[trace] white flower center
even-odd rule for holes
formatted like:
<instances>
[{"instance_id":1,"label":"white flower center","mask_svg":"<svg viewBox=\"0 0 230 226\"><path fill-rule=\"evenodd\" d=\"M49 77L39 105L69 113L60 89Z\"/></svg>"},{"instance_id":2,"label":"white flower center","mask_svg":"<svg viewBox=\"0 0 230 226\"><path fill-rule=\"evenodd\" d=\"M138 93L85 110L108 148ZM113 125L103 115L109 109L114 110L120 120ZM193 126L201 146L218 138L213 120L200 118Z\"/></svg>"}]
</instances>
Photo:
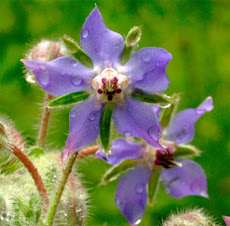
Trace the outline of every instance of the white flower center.
<instances>
[{"instance_id":1,"label":"white flower center","mask_svg":"<svg viewBox=\"0 0 230 226\"><path fill-rule=\"evenodd\" d=\"M92 84L93 89L96 90L97 94L97 99L102 103L109 102L107 101L112 101L116 103L118 103L122 101L124 96L124 91L127 87L128 86L128 82L127 77L123 75L118 73L117 71L112 68L106 68L98 75L93 79Z\"/></svg>"}]
</instances>

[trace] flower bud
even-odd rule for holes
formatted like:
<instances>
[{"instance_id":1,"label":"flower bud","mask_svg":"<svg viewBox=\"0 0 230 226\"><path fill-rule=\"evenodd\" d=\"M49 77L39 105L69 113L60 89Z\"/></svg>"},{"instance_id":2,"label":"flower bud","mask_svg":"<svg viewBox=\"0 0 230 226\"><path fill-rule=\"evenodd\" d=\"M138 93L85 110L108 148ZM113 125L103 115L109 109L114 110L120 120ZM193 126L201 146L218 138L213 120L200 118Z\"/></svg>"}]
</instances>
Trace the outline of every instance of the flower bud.
<instances>
[{"instance_id":1,"label":"flower bud","mask_svg":"<svg viewBox=\"0 0 230 226\"><path fill-rule=\"evenodd\" d=\"M125 43L129 48L129 46L133 46L137 45L140 40L142 32L141 28L137 26L134 26L128 33L126 38Z\"/></svg>"},{"instance_id":2,"label":"flower bud","mask_svg":"<svg viewBox=\"0 0 230 226\"><path fill-rule=\"evenodd\" d=\"M134 26L128 33L126 38L125 40L125 44L123 52L121 58L121 63L124 64L129 60L134 53L137 47L141 37L142 31L140 27L136 26Z\"/></svg>"},{"instance_id":3,"label":"flower bud","mask_svg":"<svg viewBox=\"0 0 230 226\"><path fill-rule=\"evenodd\" d=\"M216 226L216 225L213 221L212 217L208 216L204 212L203 210L199 209L192 209L194 210L189 210L183 213L173 214L168 218L168 220L163 223L163 226L174 226L178 225L183 226L192 226L196 225L205 226L209 225Z\"/></svg>"},{"instance_id":4,"label":"flower bud","mask_svg":"<svg viewBox=\"0 0 230 226\"><path fill-rule=\"evenodd\" d=\"M26 58L30 60L36 60L47 61L47 62L55 59L59 57L68 55L68 52L64 45L60 42L57 42L49 40L41 40L38 44L34 45L32 49L28 53ZM25 77L27 82L32 83L36 83L36 81L32 72L28 71L26 71L26 73Z\"/></svg>"},{"instance_id":5,"label":"flower bud","mask_svg":"<svg viewBox=\"0 0 230 226\"><path fill-rule=\"evenodd\" d=\"M18 147L19 148L23 148L23 139L18 131L13 127L13 123L8 120L5 118L0 118L0 148L6 148L7 145L11 145L12 144Z\"/></svg>"}]
</instances>

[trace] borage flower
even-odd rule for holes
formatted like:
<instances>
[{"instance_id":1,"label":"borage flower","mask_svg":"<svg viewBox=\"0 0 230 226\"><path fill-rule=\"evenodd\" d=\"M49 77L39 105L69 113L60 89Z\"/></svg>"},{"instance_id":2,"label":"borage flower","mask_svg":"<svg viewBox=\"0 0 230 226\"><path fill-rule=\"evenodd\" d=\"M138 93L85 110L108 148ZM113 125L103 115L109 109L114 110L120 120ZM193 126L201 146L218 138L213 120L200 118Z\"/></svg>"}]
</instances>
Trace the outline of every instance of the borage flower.
<instances>
[{"instance_id":1,"label":"borage flower","mask_svg":"<svg viewBox=\"0 0 230 226\"><path fill-rule=\"evenodd\" d=\"M121 35L108 29L104 24L102 16L96 6L86 20L81 31L81 44L85 52L91 59L93 64L93 68L86 67L74 59L67 57L61 57L55 60L48 62L44 62L36 60L21 60L34 74L41 87L50 94L56 96L74 93L81 96L80 100L86 99L70 111L70 132L68 137L63 155L64 158L70 154L90 144L96 140L100 131L100 126L101 116L110 104L114 105L112 116L113 121L118 132L123 135L128 136L133 136L142 138L152 145L157 147L161 147L158 142L160 128L158 119L151 105L143 103L133 96L134 91L141 96L142 92L148 95L164 91L169 86L169 81L165 69L172 57L170 53L161 48L144 48L137 51L125 65L121 65L121 58L124 47L124 41Z\"/></svg>"},{"instance_id":2,"label":"borage flower","mask_svg":"<svg viewBox=\"0 0 230 226\"><path fill-rule=\"evenodd\" d=\"M163 135L159 142L165 148L163 149L156 148L149 145L145 145L139 142L132 140L128 140L124 138L119 138L113 141L112 150L107 155L100 149L96 154L97 157L113 165L117 165L113 169L108 171L104 178L108 178L111 176L112 180L116 177L114 173L115 172L119 173L119 168L122 172L122 168L127 169L129 164L132 166L124 176L122 176L118 184L116 192L116 203L120 210L132 226L139 223L143 215L147 200L146 184L153 179L150 178L158 177L154 174L159 174L166 191L168 194L177 199L190 195L195 195L207 197L207 184L205 174L203 170L198 164L191 160L184 160L174 157L182 150L188 150L195 147L188 145L181 145L191 141L194 136L194 124L204 113L212 110L213 108L212 98L208 97L202 104L195 109L187 109L182 111L175 115L175 116L163 132ZM136 161L130 161L127 159L136 159ZM151 185L149 184L148 188L151 189ZM149 190L148 193L153 192Z\"/></svg>"}]
</instances>

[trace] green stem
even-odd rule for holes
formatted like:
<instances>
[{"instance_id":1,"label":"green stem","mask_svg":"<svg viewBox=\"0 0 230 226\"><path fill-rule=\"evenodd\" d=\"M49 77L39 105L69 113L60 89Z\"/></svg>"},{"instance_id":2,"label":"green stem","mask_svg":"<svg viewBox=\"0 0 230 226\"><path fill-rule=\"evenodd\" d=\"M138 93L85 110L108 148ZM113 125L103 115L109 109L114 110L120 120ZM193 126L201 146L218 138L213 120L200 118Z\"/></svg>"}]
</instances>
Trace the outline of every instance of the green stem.
<instances>
[{"instance_id":1,"label":"green stem","mask_svg":"<svg viewBox=\"0 0 230 226\"><path fill-rule=\"evenodd\" d=\"M63 168L62 176L61 177L56 187L56 189L52 198L49 206L47 212L45 221L45 225L48 226L52 226L58 205L63 192L67 181L70 174L75 161L78 154L78 152L76 152L71 155L70 155L67 163L65 168ZM41 225L43 225L42 223Z\"/></svg>"}]
</instances>

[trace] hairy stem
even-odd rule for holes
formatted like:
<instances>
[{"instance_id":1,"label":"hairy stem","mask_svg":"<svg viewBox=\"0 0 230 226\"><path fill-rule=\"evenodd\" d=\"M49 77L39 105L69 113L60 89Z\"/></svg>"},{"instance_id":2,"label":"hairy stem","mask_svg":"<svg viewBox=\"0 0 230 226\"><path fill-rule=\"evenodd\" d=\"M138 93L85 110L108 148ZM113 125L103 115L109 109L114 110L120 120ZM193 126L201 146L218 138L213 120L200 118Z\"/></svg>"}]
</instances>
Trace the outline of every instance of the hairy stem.
<instances>
[{"instance_id":1,"label":"hairy stem","mask_svg":"<svg viewBox=\"0 0 230 226\"><path fill-rule=\"evenodd\" d=\"M11 149L13 154L20 160L29 172L32 177L34 181L38 191L41 197L43 204L43 212L46 213L48 205L49 205L49 201L46 188L45 187L44 183L37 169L32 162L24 152L16 146L12 146L14 147Z\"/></svg>"},{"instance_id":2,"label":"hairy stem","mask_svg":"<svg viewBox=\"0 0 230 226\"><path fill-rule=\"evenodd\" d=\"M53 98L53 96L47 93L44 100L44 107L42 115L40 127L39 134L37 140L37 144L42 147L44 148L46 140L48 128L48 125L50 117L50 111L48 107L46 107L47 103Z\"/></svg>"},{"instance_id":3,"label":"hairy stem","mask_svg":"<svg viewBox=\"0 0 230 226\"><path fill-rule=\"evenodd\" d=\"M47 213L45 221L45 225L48 226L52 226L58 205L59 203L66 184L70 174L71 174L72 168L77 157L80 159L81 159L87 156L95 154L95 152L100 148L98 145L94 145L96 146L89 147L81 150L70 155L66 164L65 168L63 168L63 171L60 179L57 185L49 207ZM76 200L73 200L73 205L76 205ZM44 225L42 222L41 225Z\"/></svg>"},{"instance_id":4,"label":"hairy stem","mask_svg":"<svg viewBox=\"0 0 230 226\"><path fill-rule=\"evenodd\" d=\"M79 151L78 156L79 159L81 159L87 156L92 155L93 155L99 150L100 146L96 145L94 146L90 146L92 147L85 148Z\"/></svg>"},{"instance_id":5,"label":"hairy stem","mask_svg":"<svg viewBox=\"0 0 230 226\"><path fill-rule=\"evenodd\" d=\"M76 202L75 187L74 178L72 174L70 174L70 184L72 192L72 196L73 194L72 199L73 199L72 204L72 212L71 210L72 216L72 224L75 225L76 223L75 224L76 220Z\"/></svg>"},{"instance_id":6,"label":"hairy stem","mask_svg":"<svg viewBox=\"0 0 230 226\"><path fill-rule=\"evenodd\" d=\"M69 156L66 166L63 170L61 177L57 184L56 189L53 196L49 207L47 213L45 223L45 225L50 226L52 226L57 208L59 203L67 181L72 170L72 168L77 157L78 153L77 151Z\"/></svg>"}]
</instances>

